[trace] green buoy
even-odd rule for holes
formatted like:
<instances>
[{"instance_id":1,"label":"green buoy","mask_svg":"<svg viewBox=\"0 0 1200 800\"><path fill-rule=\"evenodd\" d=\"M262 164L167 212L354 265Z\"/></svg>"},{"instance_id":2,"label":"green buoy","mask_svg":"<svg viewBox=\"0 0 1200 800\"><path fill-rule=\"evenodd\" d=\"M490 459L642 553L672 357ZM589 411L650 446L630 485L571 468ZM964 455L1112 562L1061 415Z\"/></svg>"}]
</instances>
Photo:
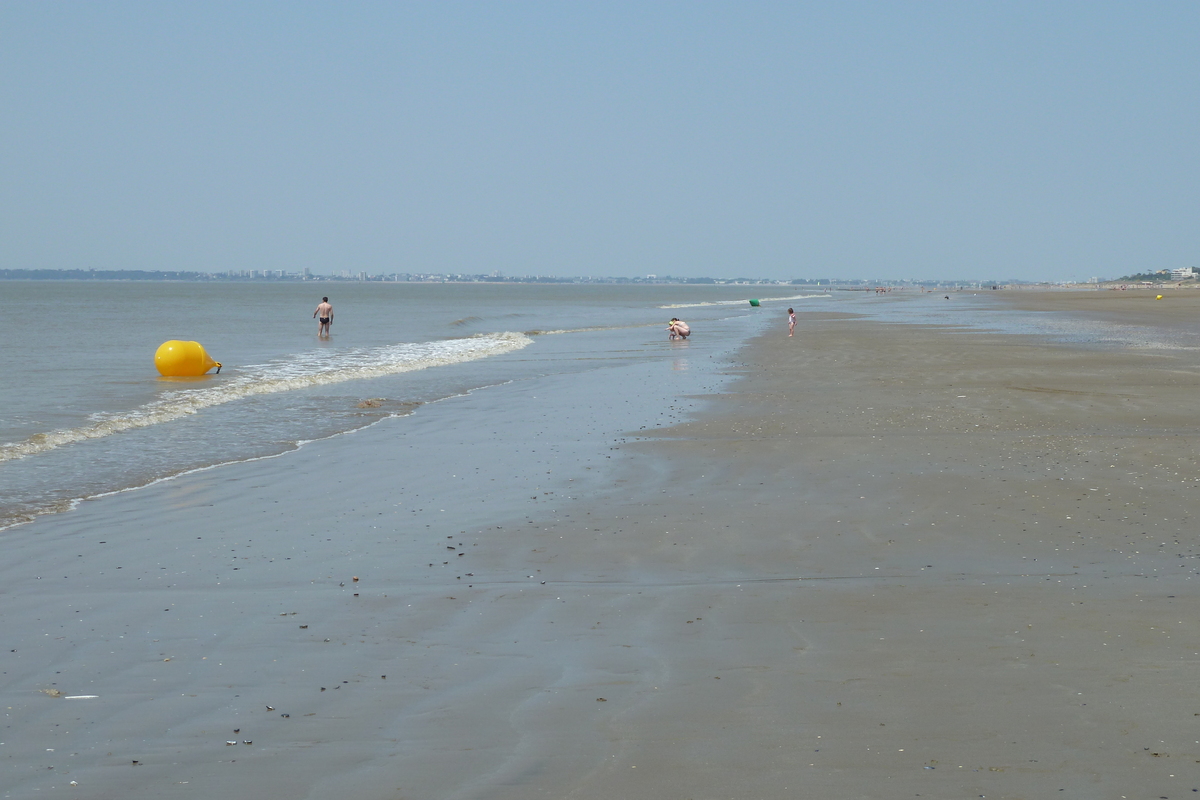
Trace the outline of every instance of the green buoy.
<instances>
[{"instance_id":1,"label":"green buoy","mask_svg":"<svg viewBox=\"0 0 1200 800\"><path fill-rule=\"evenodd\" d=\"M760 301L757 299L750 299L749 302L752 307L760 307Z\"/></svg>"}]
</instances>

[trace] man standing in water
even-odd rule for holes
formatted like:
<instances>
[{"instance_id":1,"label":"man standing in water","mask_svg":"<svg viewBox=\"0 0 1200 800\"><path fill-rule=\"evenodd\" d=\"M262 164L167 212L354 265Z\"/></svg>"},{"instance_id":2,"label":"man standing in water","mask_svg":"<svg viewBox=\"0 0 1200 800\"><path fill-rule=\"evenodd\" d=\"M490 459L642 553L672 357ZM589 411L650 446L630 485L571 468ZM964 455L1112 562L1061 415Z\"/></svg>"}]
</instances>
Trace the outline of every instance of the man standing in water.
<instances>
[{"instance_id":1,"label":"man standing in water","mask_svg":"<svg viewBox=\"0 0 1200 800\"><path fill-rule=\"evenodd\" d=\"M323 297L322 303L317 306L313 316L315 318L319 318L319 322L318 337L328 337L333 319L333 309L328 297Z\"/></svg>"}]
</instances>

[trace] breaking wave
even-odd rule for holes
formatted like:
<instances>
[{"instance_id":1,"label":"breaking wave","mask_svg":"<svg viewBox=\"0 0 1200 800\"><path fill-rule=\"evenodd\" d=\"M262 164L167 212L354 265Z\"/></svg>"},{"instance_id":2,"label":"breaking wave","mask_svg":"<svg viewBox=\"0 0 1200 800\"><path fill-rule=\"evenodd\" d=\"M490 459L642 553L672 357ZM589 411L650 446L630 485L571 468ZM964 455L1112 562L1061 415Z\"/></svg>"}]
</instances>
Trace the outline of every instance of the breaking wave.
<instances>
[{"instance_id":1,"label":"breaking wave","mask_svg":"<svg viewBox=\"0 0 1200 800\"><path fill-rule=\"evenodd\" d=\"M24 441L0 445L0 463L41 453L74 443L168 422L194 414L204 409L259 395L283 392L472 361L519 350L532 343L532 339L521 333L504 332L444 341L408 343L340 351L310 351L265 364L239 368L230 378L214 376L204 388L168 391L157 399L131 411L93 415L89 423L78 427L33 435Z\"/></svg>"},{"instance_id":2,"label":"breaking wave","mask_svg":"<svg viewBox=\"0 0 1200 800\"><path fill-rule=\"evenodd\" d=\"M670 304L657 306L661 309L696 308L714 306L745 306L750 300L723 300L719 301L707 301L703 302ZM783 297L765 297L760 299L759 303L788 301L806 299L831 297L831 294L812 294Z\"/></svg>"}]
</instances>

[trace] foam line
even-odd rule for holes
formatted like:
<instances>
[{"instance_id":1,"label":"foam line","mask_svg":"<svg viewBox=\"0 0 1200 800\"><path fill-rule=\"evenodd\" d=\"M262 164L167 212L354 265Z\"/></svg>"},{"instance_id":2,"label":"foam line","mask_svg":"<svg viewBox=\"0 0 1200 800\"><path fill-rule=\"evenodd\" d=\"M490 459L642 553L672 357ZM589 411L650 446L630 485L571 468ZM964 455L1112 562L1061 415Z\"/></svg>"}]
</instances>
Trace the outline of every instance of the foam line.
<instances>
[{"instance_id":1,"label":"foam line","mask_svg":"<svg viewBox=\"0 0 1200 800\"><path fill-rule=\"evenodd\" d=\"M403 343L379 347L337 351L311 351L274 362L242 368L229 378L215 376L204 388L169 391L156 400L130 411L94 415L89 423L78 427L36 434L23 441L0 445L0 463L30 456L82 441L102 438L125 431L165 423L194 414L204 409L250 397L376 377L477 360L522 349L532 343L532 339L521 333L503 332L451 340L415 343Z\"/></svg>"},{"instance_id":2,"label":"foam line","mask_svg":"<svg viewBox=\"0 0 1200 800\"><path fill-rule=\"evenodd\" d=\"M695 303L688 303L670 304L657 306L661 309L696 308L714 306L729 306L733 305L742 306L746 305L750 300L723 300L719 301L710 301ZM817 298L830 298L830 294L809 294L784 297L765 297L760 299L760 303L788 301Z\"/></svg>"}]
</instances>

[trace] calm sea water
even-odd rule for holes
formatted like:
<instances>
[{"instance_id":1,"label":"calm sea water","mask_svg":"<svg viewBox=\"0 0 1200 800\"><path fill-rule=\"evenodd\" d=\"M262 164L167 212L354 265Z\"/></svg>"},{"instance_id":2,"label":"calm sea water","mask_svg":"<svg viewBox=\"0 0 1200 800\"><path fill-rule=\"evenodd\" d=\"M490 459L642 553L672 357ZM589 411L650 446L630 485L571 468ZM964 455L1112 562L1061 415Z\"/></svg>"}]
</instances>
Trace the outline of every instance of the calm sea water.
<instances>
[{"instance_id":1,"label":"calm sea water","mask_svg":"<svg viewBox=\"0 0 1200 800\"><path fill-rule=\"evenodd\" d=\"M666 341L665 322L674 315L690 321L696 333L686 344L693 356L730 351L789 306L823 302L789 287L734 287L336 283L226 283L5 282L10 331L0 351L0 367L7 378L0 386L0 528L71 507L78 499L136 487L194 469L282 453L310 441L361 428L385 417L411 413L424 403L490 386L544 375L596 370L615 361L676 358L679 350ZM160 378L153 365L154 350L167 339L197 340L224 366L219 374L187 379ZM325 294L336 308L331 338L319 341L312 312ZM750 296L764 300L761 310L748 306Z\"/></svg>"}]
</instances>

